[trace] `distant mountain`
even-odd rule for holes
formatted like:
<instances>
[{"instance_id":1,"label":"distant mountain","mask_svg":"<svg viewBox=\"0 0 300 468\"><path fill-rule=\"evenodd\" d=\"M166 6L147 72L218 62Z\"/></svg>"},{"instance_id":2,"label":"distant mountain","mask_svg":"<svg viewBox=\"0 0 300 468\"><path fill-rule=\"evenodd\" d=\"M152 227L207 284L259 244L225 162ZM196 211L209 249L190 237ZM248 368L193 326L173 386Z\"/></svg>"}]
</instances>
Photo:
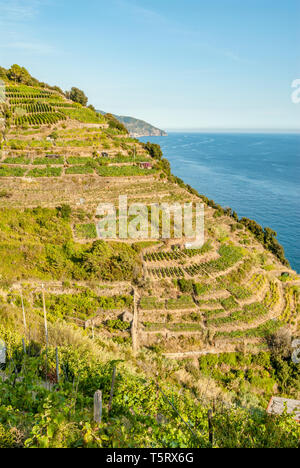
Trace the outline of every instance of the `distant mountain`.
<instances>
[{"instance_id":1,"label":"distant mountain","mask_svg":"<svg viewBox=\"0 0 300 468\"><path fill-rule=\"evenodd\" d=\"M134 137L151 136L167 136L167 133L142 120L127 116L113 115L122 123L123 123L130 133L130 135ZM107 114L102 111L97 111L104 115Z\"/></svg>"}]
</instances>

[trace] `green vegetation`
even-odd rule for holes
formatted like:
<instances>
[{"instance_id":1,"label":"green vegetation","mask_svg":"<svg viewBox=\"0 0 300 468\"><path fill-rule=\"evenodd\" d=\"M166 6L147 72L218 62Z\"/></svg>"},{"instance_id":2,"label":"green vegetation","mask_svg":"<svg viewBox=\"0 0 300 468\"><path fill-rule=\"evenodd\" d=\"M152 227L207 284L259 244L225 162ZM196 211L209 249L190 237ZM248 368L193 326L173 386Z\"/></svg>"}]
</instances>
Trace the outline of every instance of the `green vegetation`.
<instances>
[{"instance_id":1,"label":"green vegetation","mask_svg":"<svg viewBox=\"0 0 300 468\"><path fill-rule=\"evenodd\" d=\"M179 395L177 386L169 387L164 382L166 369L159 377L159 385L163 392L158 391L154 381L145 375L138 375L126 367L122 362L117 361L117 374L112 410L107 412L113 366L116 362L107 352L105 343L92 345L90 341L73 332L71 344L64 344L59 347L61 379L58 385L55 378L55 351L52 346L48 351L48 379L54 383L53 391L46 390L41 384L45 374L45 356L44 349L32 343L28 344L29 356L23 357L20 336L13 332L5 334L9 344L10 355L15 367L20 370L21 381L16 381L12 372L7 369L7 380L0 382L0 404L1 412L0 443L1 447L51 448L91 448L170 447L177 448L210 447L207 418L207 407L194 401L188 390L182 389ZM274 446L299 448L299 426L290 415L272 419L261 412L255 412L240 408L227 409L216 406L214 418L215 447L261 447L265 448ZM103 421L100 428L92 422L93 395L98 388L102 388L104 403ZM165 398L170 401L184 420L189 422L192 432L186 426ZM166 421L162 425L156 415L161 414ZM254 377L248 376L249 382L256 378L256 373ZM68 327L60 330L67 333ZM107 358L103 359L103 348ZM73 382L77 382L75 389Z\"/></svg>"},{"instance_id":2,"label":"green vegetation","mask_svg":"<svg viewBox=\"0 0 300 468\"><path fill-rule=\"evenodd\" d=\"M166 308L165 307L165 301L159 300L157 298L153 297L148 297L144 296L141 300L139 305L141 309L146 310L154 310L158 309L158 310Z\"/></svg>"},{"instance_id":3,"label":"green vegetation","mask_svg":"<svg viewBox=\"0 0 300 468\"><path fill-rule=\"evenodd\" d=\"M267 403L272 395L300 399L299 369L291 360L291 341L299 336L300 296L297 275L279 265L274 255L285 264L284 255L273 231L244 218L240 222L236 213L209 200L171 173L170 163L163 156L160 146L130 138L126 129L114 116L98 114L83 92L75 87L67 93L32 78L25 68L14 65L10 70L0 69L0 77L6 84L6 101L2 108L5 126L1 137L0 244L0 339L6 342L8 362L0 376L0 448L13 447L178 448L209 447L207 410L213 408L214 447L299 447L299 425L289 416L273 417L266 415ZM202 200L206 209L205 244L201 249L183 249L185 240L172 241L162 238L152 242L113 242L97 240L95 220L101 218L97 211L99 202L116 204L120 193L128 195L128 202L141 202L151 208L152 203L189 203ZM103 391L103 420L101 426L93 423L93 398L96 390ZM117 371L112 409L108 412L112 374L115 367ZM48 323L48 350L45 346L44 312ZM140 167L140 161L148 161L153 167L150 171ZM58 349L60 381L56 377L56 348ZM220 349L235 352L217 355ZM23 306L27 322L24 331ZM21 339L25 338L26 356Z\"/></svg>"},{"instance_id":4,"label":"green vegetation","mask_svg":"<svg viewBox=\"0 0 300 468\"><path fill-rule=\"evenodd\" d=\"M0 165L0 177L23 177L26 171L26 169L19 168Z\"/></svg>"},{"instance_id":5,"label":"green vegetation","mask_svg":"<svg viewBox=\"0 0 300 468\"><path fill-rule=\"evenodd\" d=\"M15 118L14 123L15 121L15 125L19 125L21 126L25 124L33 125L46 125L53 124L57 123L66 119L66 117L63 113L59 112L47 112L45 113L39 113L24 115L20 117ZM64 112L64 110L61 111Z\"/></svg>"},{"instance_id":6,"label":"green vegetation","mask_svg":"<svg viewBox=\"0 0 300 468\"><path fill-rule=\"evenodd\" d=\"M278 331L282 327L282 323L278 320L270 320L257 327L245 330L240 330L229 332L217 332L216 337L238 338L242 338L249 337L247 338L256 337L266 338Z\"/></svg>"},{"instance_id":7,"label":"green vegetation","mask_svg":"<svg viewBox=\"0 0 300 468\"><path fill-rule=\"evenodd\" d=\"M93 123L97 124L104 123L105 121L103 117L99 114L97 114L90 109L86 108L82 107L84 108L61 108L61 112L66 116L72 119L77 120L84 123Z\"/></svg>"},{"instance_id":8,"label":"green vegetation","mask_svg":"<svg viewBox=\"0 0 300 468\"><path fill-rule=\"evenodd\" d=\"M75 166L68 168L65 170L65 174L92 174L94 171L92 167L86 166Z\"/></svg>"},{"instance_id":9,"label":"green vegetation","mask_svg":"<svg viewBox=\"0 0 300 468\"><path fill-rule=\"evenodd\" d=\"M187 308L187 309L196 307L191 296L183 295L176 299L168 299L166 305L167 309L183 309Z\"/></svg>"},{"instance_id":10,"label":"green vegetation","mask_svg":"<svg viewBox=\"0 0 300 468\"><path fill-rule=\"evenodd\" d=\"M30 170L27 174L28 177L57 177L61 176L62 170L61 168L49 167L45 167L47 168L37 168Z\"/></svg>"},{"instance_id":11,"label":"green vegetation","mask_svg":"<svg viewBox=\"0 0 300 468\"><path fill-rule=\"evenodd\" d=\"M33 160L33 164L36 165L63 165L64 163L64 158L62 157L60 157L53 159L45 157L41 157L43 158L36 158Z\"/></svg>"},{"instance_id":12,"label":"green vegetation","mask_svg":"<svg viewBox=\"0 0 300 468\"><path fill-rule=\"evenodd\" d=\"M206 242L201 249L176 249L172 251L166 251L156 252L149 254L144 255L144 261L161 261L168 260L166 261L177 260L181 260L185 258L191 258L195 256L202 255L212 250L211 242Z\"/></svg>"},{"instance_id":13,"label":"green vegetation","mask_svg":"<svg viewBox=\"0 0 300 468\"><path fill-rule=\"evenodd\" d=\"M262 392L264 396L262 399L265 406L267 405L274 391L274 386L279 386L283 395L289 389L290 393L297 392L300 382L299 375L296 368L289 356L279 358L270 352L261 352L257 355L238 353L229 353L204 356L199 359L200 370L206 375L211 377L227 390L235 389L237 402L241 403L248 393L254 394L260 399ZM226 372L223 371L227 368Z\"/></svg>"},{"instance_id":14,"label":"green vegetation","mask_svg":"<svg viewBox=\"0 0 300 468\"><path fill-rule=\"evenodd\" d=\"M4 160L4 163L7 164L23 165L27 165L31 163L31 159L26 156L19 156L15 157L9 157Z\"/></svg>"},{"instance_id":15,"label":"green vegetation","mask_svg":"<svg viewBox=\"0 0 300 468\"><path fill-rule=\"evenodd\" d=\"M212 319L206 323L210 326L218 327L227 324L231 324L244 323L251 324L259 318L267 315L269 311L263 304L259 303L253 303L243 307L243 309L234 312L230 315L225 317ZM230 304L230 308L234 308L236 304ZM222 301L223 306L224 301Z\"/></svg>"},{"instance_id":16,"label":"green vegetation","mask_svg":"<svg viewBox=\"0 0 300 468\"><path fill-rule=\"evenodd\" d=\"M91 223L89 224L84 224L76 225L75 227L75 231L76 237L83 239L95 239L97 236L96 228L95 224Z\"/></svg>"},{"instance_id":17,"label":"green vegetation","mask_svg":"<svg viewBox=\"0 0 300 468\"><path fill-rule=\"evenodd\" d=\"M75 102L80 104L85 107L87 105L88 99L83 91L75 87L72 87L71 91L66 93L66 97Z\"/></svg>"},{"instance_id":18,"label":"green vegetation","mask_svg":"<svg viewBox=\"0 0 300 468\"><path fill-rule=\"evenodd\" d=\"M71 229L68 220L61 217L61 209L55 210L38 208L21 212L17 210L0 209L0 252L2 260L0 267L0 275L8 280L15 278L62 279L89 280L98 279L109 281L115 280L132 280L139 271L138 252L128 245L119 243L113 243L109 244L102 241L97 241L90 245L78 245L73 242Z\"/></svg>"},{"instance_id":19,"label":"green vegetation","mask_svg":"<svg viewBox=\"0 0 300 468\"><path fill-rule=\"evenodd\" d=\"M256 239L258 240L280 260L284 265L289 266L289 262L285 259L285 253L283 247L281 246L276 238L278 233L269 228L262 228L259 224L254 221L247 218L242 218L239 223L243 224L249 230L253 233Z\"/></svg>"},{"instance_id":20,"label":"green vegetation","mask_svg":"<svg viewBox=\"0 0 300 468\"><path fill-rule=\"evenodd\" d=\"M97 296L92 290L86 289L81 293L64 294L56 295L52 294L46 296L46 304L47 310L53 320L69 318L78 318L82 320L86 320L97 315L99 309L109 310L114 309L119 309L121 310L132 306L132 296L105 297ZM34 306L42 310L43 307L41 294L36 297Z\"/></svg>"},{"instance_id":21,"label":"green vegetation","mask_svg":"<svg viewBox=\"0 0 300 468\"><path fill-rule=\"evenodd\" d=\"M154 169L148 170L143 169L137 166L124 166L120 167L116 166L112 166L108 167L100 167L97 171L98 175L102 176L103 177L126 177L151 175L156 172Z\"/></svg>"},{"instance_id":22,"label":"green vegetation","mask_svg":"<svg viewBox=\"0 0 300 468\"><path fill-rule=\"evenodd\" d=\"M233 266L244 257L245 253L243 249L239 247L231 245L222 245L219 250L220 258L216 260L212 260L208 262L204 263L196 264L192 264L187 267L175 267L157 268L153 268L149 270L152 274L161 278L167 278L165 277L174 278L179 278L185 276L185 273L192 277L199 276L207 276L211 273L215 273L219 272L224 271ZM191 250L193 256L194 250Z\"/></svg>"},{"instance_id":23,"label":"green vegetation","mask_svg":"<svg viewBox=\"0 0 300 468\"><path fill-rule=\"evenodd\" d=\"M109 128L125 134L128 134L128 131L124 124L119 121L116 117L111 114L107 113L109 114L105 114L105 120L108 121L109 127Z\"/></svg>"}]
</instances>

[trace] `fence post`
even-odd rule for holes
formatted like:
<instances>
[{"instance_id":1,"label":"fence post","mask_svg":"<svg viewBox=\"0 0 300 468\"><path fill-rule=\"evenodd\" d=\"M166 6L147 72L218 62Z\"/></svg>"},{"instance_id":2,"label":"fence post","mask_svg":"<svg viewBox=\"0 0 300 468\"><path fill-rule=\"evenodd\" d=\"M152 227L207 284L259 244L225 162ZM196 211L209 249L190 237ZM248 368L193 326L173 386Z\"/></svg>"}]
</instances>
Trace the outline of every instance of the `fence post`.
<instances>
[{"instance_id":1,"label":"fence post","mask_svg":"<svg viewBox=\"0 0 300 468\"><path fill-rule=\"evenodd\" d=\"M23 351L25 355L26 353L26 347L25 340L26 339L22 338Z\"/></svg>"},{"instance_id":2,"label":"fence post","mask_svg":"<svg viewBox=\"0 0 300 468\"><path fill-rule=\"evenodd\" d=\"M57 382L58 384L60 379L59 370L59 362L58 349L56 346L56 372Z\"/></svg>"},{"instance_id":3,"label":"fence post","mask_svg":"<svg viewBox=\"0 0 300 468\"><path fill-rule=\"evenodd\" d=\"M7 358L7 350L6 343L0 339L0 370L5 367Z\"/></svg>"},{"instance_id":4,"label":"fence post","mask_svg":"<svg viewBox=\"0 0 300 468\"><path fill-rule=\"evenodd\" d=\"M214 439L213 436L213 412L214 411L210 410L208 412L208 417L209 435L209 441L211 445L212 448L213 446Z\"/></svg>"},{"instance_id":5,"label":"fence post","mask_svg":"<svg viewBox=\"0 0 300 468\"><path fill-rule=\"evenodd\" d=\"M45 370L46 375L45 376L46 380L46 384L47 384L48 378L48 333L47 316L46 305L45 301L45 297L44 284L42 284L42 295L43 303L44 321L45 332L46 346L46 372Z\"/></svg>"},{"instance_id":6,"label":"fence post","mask_svg":"<svg viewBox=\"0 0 300 468\"><path fill-rule=\"evenodd\" d=\"M27 335L27 328L26 315L25 310L23 296L23 292L21 288L21 294L20 292L21 298L22 309L23 317L23 322L24 326L25 338Z\"/></svg>"},{"instance_id":7,"label":"fence post","mask_svg":"<svg viewBox=\"0 0 300 468\"><path fill-rule=\"evenodd\" d=\"M110 397L108 408L108 414L111 411L113 398L114 392L115 381L116 375L116 367L114 367L113 372L111 388Z\"/></svg>"},{"instance_id":8,"label":"fence post","mask_svg":"<svg viewBox=\"0 0 300 468\"><path fill-rule=\"evenodd\" d=\"M95 393L94 398L94 422L98 423L96 424L101 424L102 418L102 391L99 390Z\"/></svg>"}]
</instances>

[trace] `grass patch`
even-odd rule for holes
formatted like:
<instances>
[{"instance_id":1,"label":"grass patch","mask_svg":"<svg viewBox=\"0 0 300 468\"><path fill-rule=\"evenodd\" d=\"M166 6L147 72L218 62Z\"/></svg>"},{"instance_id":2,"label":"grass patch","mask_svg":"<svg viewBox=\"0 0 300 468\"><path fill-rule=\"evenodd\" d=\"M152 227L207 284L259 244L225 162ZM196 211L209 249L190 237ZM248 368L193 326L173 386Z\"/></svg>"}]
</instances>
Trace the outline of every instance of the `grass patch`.
<instances>
[{"instance_id":1,"label":"grass patch","mask_svg":"<svg viewBox=\"0 0 300 468\"><path fill-rule=\"evenodd\" d=\"M165 308L165 302L163 301L158 300L156 297L143 297L140 302L140 308L144 310L161 310Z\"/></svg>"},{"instance_id":2,"label":"grass patch","mask_svg":"<svg viewBox=\"0 0 300 468\"><path fill-rule=\"evenodd\" d=\"M89 224L80 224L75 226L75 229L76 237L83 239L95 239L97 236L96 228L95 224L91 223Z\"/></svg>"},{"instance_id":3,"label":"grass patch","mask_svg":"<svg viewBox=\"0 0 300 468\"><path fill-rule=\"evenodd\" d=\"M22 165L26 165L30 164L31 160L31 159L25 156L20 156L16 157L9 157L4 160L4 163L7 164L14 164L18 165L18 164Z\"/></svg>"},{"instance_id":4,"label":"grass patch","mask_svg":"<svg viewBox=\"0 0 300 468\"><path fill-rule=\"evenodd\" d=\"M195 304L191 296L184 295L176 299L169 299L166 304L166 308L169 309L173 310L180 309L185 309L194 308L195 306Z\"/></svg>"},{"instance_id":5,"label":"grass patch","mask_svg":"<svg viewBox=\"0 0 300 468\"><path fill-rule=\"evenodd\" d=\"M105 118L101 115L96 113L90 109L84 108L61 108L60 110L63 114L72 119L77 120L84 123L105 123Z\"/></svg>"},{"instance_id":6,"label":"grass patch","mask_svg":"<svg viewBox=\"0 0 300 468\"><path fill-rule=\"evenodd\" d=\"M26 169L15 167L0 166L0 177L23 177L27 169Z\"/></svg>"},{"instance_id":7,"label":"grass patch","mask_svg":"<svg viewBox=\"0 0 300 468\"><path fill-rule=\"evenodd\" d=\"M62 169L60 168L46 167L48 168L36 168L29 171L27 175L29 177L34 177L38 178L41 177L57 177L61 176L62 172Z\"/></svg>"},{"instance_id":8,"label":"grass patch","mask_svg":"<svg viewBox=\"0 0 300 468\"><path fill-rule=\"evenodd\" d=\"M37 158L33 160L33 164L36 165L63 165L64 163L64 159L65 158L61 157L55 159L51 159L46 157L41 157L43 158Z\"/></svg>"},{"instance_id":9,"label":"grass patch","mask_svg":"<svg viewBox=\"0 0 300 468\"><path fill-rule=\"evenodd\" d=\"M68 168L65 170L65 174L69 175L72 174L93 174L94 170L92 167L86 166L75 166Z\"/></svg>"},{"instance_id":10,"label":"grass patch","mask_svg":"<svg viewBox=\"0 0 300 468\"><path fill-rule=\"evenodd\" d=\"M93 163L96 161L92 158L86 157L73 156L75 157L69 157L67 161L69 165L85 165L89 163Z\"/></svg>"},{"instance_id":11,"label":"grass patch","mask_svg":"<svg viewBox=\"0 0 300 468\"><path fill-rule=\"evenodd\" d=\"M151 175L157 172L153 169L149 170L145 170L137 166L124 166L120 167L116 166L111 166L107 167L100 167L97 171L98 175L104 177L130 177L132 176Z\"/></svg>"}]
</instances>

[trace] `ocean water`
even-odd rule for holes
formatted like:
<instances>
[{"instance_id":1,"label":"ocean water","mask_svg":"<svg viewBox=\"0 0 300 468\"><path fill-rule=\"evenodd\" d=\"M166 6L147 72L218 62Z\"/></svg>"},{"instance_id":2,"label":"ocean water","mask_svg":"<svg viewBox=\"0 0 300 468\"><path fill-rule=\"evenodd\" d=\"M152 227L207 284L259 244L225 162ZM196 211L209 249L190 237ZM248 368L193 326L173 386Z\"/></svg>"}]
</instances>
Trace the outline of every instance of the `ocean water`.
<instances>
[{"instance_id":1,"label":"ocean water","mask_svg":"<svg viewBox=\"0 0 300 468\"><path fill-rule=\"evenodd\" d=\"M139 139L145 142L149 141L160 144L166 158L170 161L173 174L181 178L204 195L225 207L230 207L236 211L240 217L244 216L255 220L264 227L270 227L278 233L278 239L285 249L286 255L294 269L300 272L300 134L255 134L171 133L166 137L147 137Z\"/></svg>"}]
</instances>

